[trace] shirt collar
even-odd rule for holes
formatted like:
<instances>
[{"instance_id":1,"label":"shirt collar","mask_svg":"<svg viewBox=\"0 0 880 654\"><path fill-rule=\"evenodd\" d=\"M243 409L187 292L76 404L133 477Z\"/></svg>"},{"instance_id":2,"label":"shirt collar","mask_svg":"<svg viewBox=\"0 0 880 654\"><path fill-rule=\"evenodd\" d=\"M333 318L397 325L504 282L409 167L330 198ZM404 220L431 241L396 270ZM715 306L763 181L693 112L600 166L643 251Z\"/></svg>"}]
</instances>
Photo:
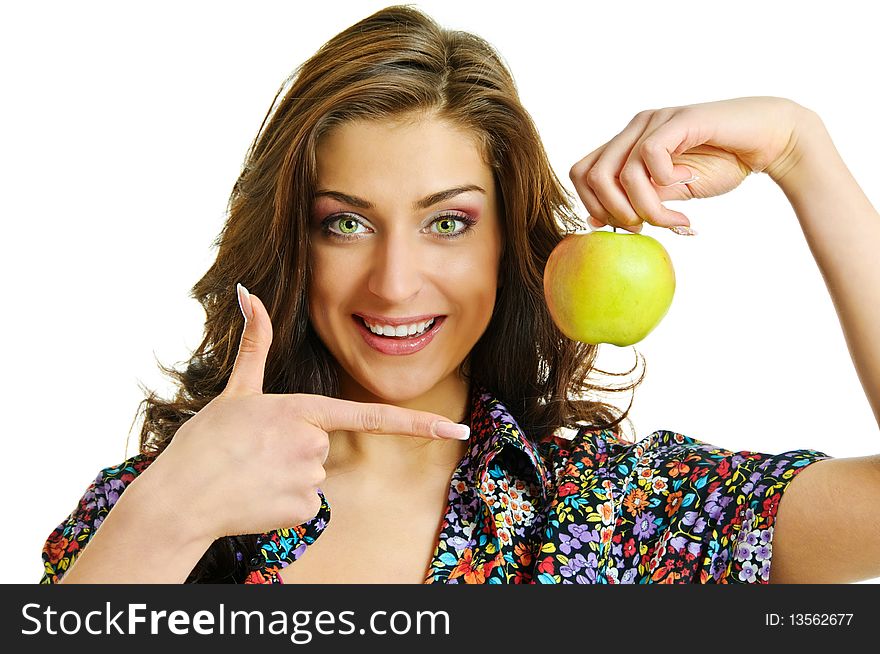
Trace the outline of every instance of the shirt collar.
<instances>
[{"instance_id":1,"label":"shirt collar","mask_svg":"<svg viewBox=\"0 0 880 654\"><path fill-rule=\"evenodd\" d=\"M552 483L547 467L538 451L536 442L526 434L504 404L493 394L482 386L474 384L472 388L470 425L471 429L469 452L471 459L477 463L478 480L484 478L488 472L489 467L495 458L503 453L523 457L527 468L534 472L535 478L545 501Z\"/></svg>"}]
</instances>

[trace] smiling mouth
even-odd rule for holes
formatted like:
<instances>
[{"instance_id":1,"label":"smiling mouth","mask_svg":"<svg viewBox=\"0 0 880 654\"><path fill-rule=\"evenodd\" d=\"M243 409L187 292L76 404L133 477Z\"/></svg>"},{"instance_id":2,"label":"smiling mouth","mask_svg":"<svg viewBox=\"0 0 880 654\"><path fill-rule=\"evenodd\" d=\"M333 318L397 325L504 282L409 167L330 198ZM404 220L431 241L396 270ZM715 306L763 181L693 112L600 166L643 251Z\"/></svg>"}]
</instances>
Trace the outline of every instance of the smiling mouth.
<instances>
[{"instance_id":1,"label":"smiling mouth","mask_svg":"<svg viewBox=\"0 0 880 654\"><path fill-rule=\"evenodd\" d=\"M406 340L420 337L430 331L438 321L446 317L441 315L436 316L428 320L422 330L412 334L396 335L388 335L383 333L379 333L371 329L364 318L354 313L353 317L361 323L367 331L378 337L396 340Z\"/></svg>"}]
</instances>

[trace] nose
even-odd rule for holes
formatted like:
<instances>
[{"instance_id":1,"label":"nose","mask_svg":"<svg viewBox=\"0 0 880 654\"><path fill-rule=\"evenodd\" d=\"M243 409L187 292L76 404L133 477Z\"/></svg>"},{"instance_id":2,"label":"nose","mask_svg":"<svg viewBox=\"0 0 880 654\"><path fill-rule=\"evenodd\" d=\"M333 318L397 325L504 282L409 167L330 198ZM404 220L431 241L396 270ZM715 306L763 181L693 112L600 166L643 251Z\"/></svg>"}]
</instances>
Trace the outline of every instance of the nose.
<instances>
[{"instance_id":1,"label":"nose","mask_svg":"<svg viewBox=\"0 0 880 654\"><path fill-rule=\"evenodd\" d=\"M417 295L423 284L423 266L426 265L427 257L416 241L421 235L414 238L402 230L392 230L377 239L377 243L369 279L369 290L389 304L402 305Z\"/></svg>"}]
</instances>

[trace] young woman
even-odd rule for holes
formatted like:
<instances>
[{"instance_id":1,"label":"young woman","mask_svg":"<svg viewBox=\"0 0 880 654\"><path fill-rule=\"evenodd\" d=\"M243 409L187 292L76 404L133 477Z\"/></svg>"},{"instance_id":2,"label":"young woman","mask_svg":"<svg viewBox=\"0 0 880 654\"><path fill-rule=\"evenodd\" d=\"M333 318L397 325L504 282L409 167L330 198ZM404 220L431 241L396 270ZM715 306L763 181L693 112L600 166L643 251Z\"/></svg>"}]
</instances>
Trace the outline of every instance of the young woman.
<instances>
[{"instance_id":1,"label":"young woman","mask_svg":"<svg viewBox=\"0 0 880 654\"><path fill-rule=\"evenodd\" d=\"M180 384L174 400L147 397L139 455L101 471L70 516L53 531L44 547L45 583L68 582L737 583L854 581L880 575L877 457L837 459L807 448L778 454L733 452L666 430L632 443L617 430L628 414L583 397L597 388L589 381L598 347L568 340L553 324L544 302L542 276L548 256L566 233L579 227L571 199L558 181L507 70L488 43L466 32L447 31L413 8L390 6L337 35L301 66L275 97L233 190L216 261L192 291L207 313L204 340L183 372L166 369ZM880 416L880 352L872 336L880 296L872 245L880 243L880 218L849 174L817 115L789 99L758 97L641 112L618 135L571 167L571 178L596 227L687 227L688 219L660 202L725 194L752 172L766 172L789 198L831 293L873 411ZM828 216L847 214L832 230Z\"/></svg>"}]
</instances>

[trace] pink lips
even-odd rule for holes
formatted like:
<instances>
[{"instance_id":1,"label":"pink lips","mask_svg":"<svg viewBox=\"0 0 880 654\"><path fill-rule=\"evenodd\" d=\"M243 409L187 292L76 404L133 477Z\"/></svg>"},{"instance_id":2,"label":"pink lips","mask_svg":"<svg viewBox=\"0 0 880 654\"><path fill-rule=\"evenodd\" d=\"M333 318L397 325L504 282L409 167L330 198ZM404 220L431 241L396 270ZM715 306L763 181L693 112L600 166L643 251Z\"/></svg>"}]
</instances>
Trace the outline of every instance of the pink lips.
<instances>
[{"instance_id":1,"label":"pink lips","mask_svg":"<svg viewBox=\"0 0 880 654\"><path fill-rule=\"evenodd\" d=\"M426 347L433 339L445 322L445 316L438 316L427 332L418 336L403 338L395 338L379 336L370 331L360 317L352 315L352 318L367 345L381 353L389 355L406 355L415 353Z\"/></svg>"}]
</instances>

